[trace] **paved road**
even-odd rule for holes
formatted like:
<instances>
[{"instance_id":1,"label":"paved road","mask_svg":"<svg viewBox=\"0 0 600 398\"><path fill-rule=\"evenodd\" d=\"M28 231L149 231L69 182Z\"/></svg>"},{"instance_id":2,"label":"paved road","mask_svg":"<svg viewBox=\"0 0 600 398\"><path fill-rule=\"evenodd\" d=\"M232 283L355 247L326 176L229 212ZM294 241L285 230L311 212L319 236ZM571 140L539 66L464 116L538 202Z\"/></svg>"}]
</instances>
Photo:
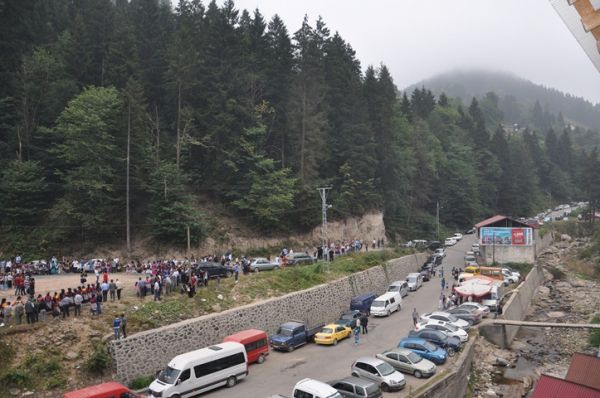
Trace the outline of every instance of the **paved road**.
<instances>
[{"instance_id":1,"label":"paved road","mask_svg":"<svg viewBox=\"0 0 600 398\"><path fill-rule=\"evenodd\" d=\"M425 282L422 288L404 298L401 311L393 314L388 318L369 318L369 334L361 337L360 344L356 347L351 339L340 342L337 346L321 346L314 344L309 344L290 353L272 352L265 363L251 365L249 376L232 389L223 388L207 394L211 398L264 398L278 393L289 396L296 382L307 377L326 381L349 376L352 362L360 356L372 356L388 348L395 347L401 337L406 336L413 326L411 315L413 307L421 314L436 310L441 289L440 279L436 276L430 282ZM447 255L442 264L446 276L450 275L451 266L462 266L464 254L475 241L474 235L467 235L456 245L447 249ZM420 385L423 381L407 375L407 386L401 393L385 393L386 397L404 397L410 386Z\"/></svg>"}]
</instances>

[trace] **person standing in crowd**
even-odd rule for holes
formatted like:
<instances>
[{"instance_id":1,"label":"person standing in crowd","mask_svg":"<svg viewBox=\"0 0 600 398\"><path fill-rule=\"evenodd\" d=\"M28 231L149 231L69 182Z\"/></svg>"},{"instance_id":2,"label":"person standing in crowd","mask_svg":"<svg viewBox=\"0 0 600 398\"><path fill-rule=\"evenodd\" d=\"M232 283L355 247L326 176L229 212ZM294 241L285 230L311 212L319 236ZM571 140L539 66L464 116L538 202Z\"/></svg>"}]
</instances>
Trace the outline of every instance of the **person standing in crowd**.
<instances>
[{"instance_id":1,"label":"person standing in crowd","mask_svg":"<svg viewBox=\"0 0 600 398\"><path fill-rule=\"evenodd\" d=\"M116 279L115 283L116 287L116 290L117 300L121 300L122 284L119 280L120 279Z\"/></svg>"},{"instance_id":2,"label":"person standing in crowd","mask_svg":"<svg viewBox=\"0 0 600 398\"><path fill-rule=\"evenodd\" d=\"M22 323L22 319L24 312L24 305L23 305L21 296L18 296L14 306L14 311L16 322L18 325Z\"/></svg>"},{"instance_id":3,"label":"person standing in crowd","mask_svg":"<svg viewBox=\"0 0 600 398\"><path fill-rule=\"evenodd\" d=\"M33 297L30 297L26 302L24 307L26 316L26 320L28 324L32 324L35 323L35 310L36 312L35 303Z\"/></svg>"},{"instance_id":4,"label":"person standing in crowd","mask_svg":"<svg viewBox=\"0 0 600 398\"><path fill-rule=\"evenodd\" d=\"M126 318L124 313L122 313L120 318L121 320L121 328L122 338L126 338L127 336L126 330L127 324L127 318Z\"/></svg>"},{"instance_id":5,"label":"person standing in crowd","mask_svg":"<svg viewBox=\"0 0 600 398\"><path fill-rule=\"evenodd\" d=\"M364 334L368 334L368 317L366 313L362 313L360 317L360 324L362 329L362 333Z\"/></svg>"},{"instance_id":6,"label":"person standing in crowd","mask_svg":"<svg viewBox=\"0 0 600 398\"><path fill-rule=\"evenodd\" d=\"M102 284L100 285L102 297L102 301L106 302L108 299L109 283L107 282L102 282Z\"/></svg>"},{"instance_id":7,"label":"person standing in crowd","mask_svg":"<svg viewBox=\"0 0 600 398\"><path fill-rule=\"evenodd\" d=\"M113 320L114 337L117 341L120 337L121 323L121 319L118 314L117 316L116 314L114 321Z\"/></svg>"},{"instance_id":8,"label":"person standing in crowd","mask_svg":"<svg viewBox=\"0 0 600 398\"><path fill-rule=\"evenodd\" d=\"M239 280L239 264L236 262L233 267L233 270L235 278L235 283L237 284Z\"/></svg>"},{"instance_id":9,"label":"person standing in crowd","mask_svg":"<svg viewBox=\"0 0 600 398\"><path fill-rule=\"evenodd\" d=\"M354 344L355 346L359 344L360 338L360 327L357 321L357 326L355 327L353 331L354 333Z\"/></svg>"},{"instance_id":10,"label":"person standing in crowd","mask_svg":"<svg viewBox=\"0 0 600 398\"><path fill-rule=\"evenodd\" d=\"M154 301L160 301L161 299L160 295L161 291L160 283L158 278L156 278L154 284Z\"/></svg>"},{"instance_id":11,"label":"person standing in crowd","mask_svg":"<svg viewBox=\"0 0 600 398\"><path fill-rule=\"evenodd\" d=\"M114 280L111 279L109 285L109 291L110 299L113 303L116 299L116 295L117 287L114 281Z\"/></svg>"},{"instance_id":12,"label":"person standing in crowd","mask_svg":"<svg viewBox=\"0 0 600 398\"><path fill-rule=\"evenodd\" d=\"M74 316L80 316L81 314L81 308L83 301L83 297L80 293L79 290L75 295L73 300L74 302Z\"/></svg>"}]
</instances>

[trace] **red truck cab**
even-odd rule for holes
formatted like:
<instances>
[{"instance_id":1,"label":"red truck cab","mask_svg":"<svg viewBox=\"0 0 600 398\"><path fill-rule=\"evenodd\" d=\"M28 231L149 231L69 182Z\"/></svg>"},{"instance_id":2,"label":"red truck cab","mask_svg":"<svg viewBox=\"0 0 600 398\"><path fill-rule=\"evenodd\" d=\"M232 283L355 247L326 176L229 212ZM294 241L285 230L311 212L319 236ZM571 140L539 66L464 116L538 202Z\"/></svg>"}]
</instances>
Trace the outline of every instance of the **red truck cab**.
<instances>
[{"instance_id":1,"label":"red truck cab","mask_svg":"<svg viewBox=\"0 0 600 398\"><path fill-rule=\"evenodd\" d=\"M250 364L255 362L260 364L264 362L269 353L268 335L264 331L253 329L242 331L224 338L223 342L237 342L244 345L247 355L247 363Z\"/></svg>"},{"instance_id":2,"label":"red truck cab","mask_svg":"<svg viewBox=\"0 0 600 398\"><path fill-rule=\"evenodd\" d=\"M64 394L64 398L142 398L141 396L131 392L128 388L121 384L116 382L109 382L97 385L70 392Z\"/></svg>"}]
</instances>

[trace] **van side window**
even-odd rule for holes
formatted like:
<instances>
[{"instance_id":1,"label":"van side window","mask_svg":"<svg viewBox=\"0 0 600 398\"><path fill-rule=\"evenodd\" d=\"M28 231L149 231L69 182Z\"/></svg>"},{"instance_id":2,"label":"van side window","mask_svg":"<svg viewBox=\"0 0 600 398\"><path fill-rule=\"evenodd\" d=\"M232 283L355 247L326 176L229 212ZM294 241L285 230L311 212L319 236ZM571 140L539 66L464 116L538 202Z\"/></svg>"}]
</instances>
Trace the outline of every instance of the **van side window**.
<instances>
[{"instance_id":1,"label":"van side window","mask_svg":"<svg viewBox=\"0 0 600 398\"><path fill-rule=\"evenodd\" d=\"M267 345L267 340L263 338L264 339L262 339L245 344L245 346L246 352L250 352L265 346Z\"/></svg>"},{"instance_id":2,"label":"van side window","mask_svg":"<svg viewBox=\"0 0 600 398\"><path fill-rule=\"evenodd\" d=\"M202 377L237 365L246 363L244 355L242 352L235 354L205 363L194 367L194 371L196 378Z\"/></svg>"},{"instance_id":3,"label":"van side window","mask_svg":"<svg viewBox=\"0 0 600 398\"><path fill-rule=\"evenodd\" d=\"M395 303L395 299L394 298L390 298L390 304L394 304Z\"/></svg>"},{"instance_id":4,"label":"van side window","mask_svg":"<svg viewBox=\"0 0 600 398\"><path fill-rule=\"evenodd\" d=\"M301 390L297 389L294 392L294 398L313 398L315 397L311 394Z\"/></svg>"},{"instance_id":5,"label":"van side window","mask_svg":"<svg viewBox=\"0 0 600 398\"><path fill-rule=\"evenodd\" d=\"M190 369L185 369L181 374L179 378L180 382L181 382L185 381L189 379L191 374Z\"/></svg>"}]
</instances>

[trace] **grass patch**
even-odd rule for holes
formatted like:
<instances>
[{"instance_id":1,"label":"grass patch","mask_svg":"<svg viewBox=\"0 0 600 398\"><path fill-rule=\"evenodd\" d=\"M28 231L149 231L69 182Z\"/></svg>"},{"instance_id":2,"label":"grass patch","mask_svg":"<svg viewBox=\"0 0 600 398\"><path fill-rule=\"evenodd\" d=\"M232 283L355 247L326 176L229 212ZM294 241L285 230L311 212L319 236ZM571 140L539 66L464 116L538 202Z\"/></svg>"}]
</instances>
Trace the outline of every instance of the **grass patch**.
<instances>
[{"instance_id":1,"label":"grass patch","mask_svg":"<svg viewBox=\"0 0 600 398\"><path fill-rule=\"evenodd\" d=\"M168 296L164 296L163 300L159 301L154 301L142 302L138 304L137 309L133 308L127 312L128 323L128 327L131 332L159 327L159 326L179 320L187 319L194 315L194 304L186 299L182 301L181 297L185 297L178 293Z\"/></svg>"},{"instance_id":2,"label":"grass patch","mask_svg":"<svg viewBox=\"0 0 600 398\"><path fill-rule=\"evenodd\" d=\"M139 390L143 389L147 387L151 384L154 379L154 377L150 376L142 376L134 379L129 383L129 387L133 390Z\"/></svg>"},{"instance_id":3,"label":"grass patch","mask_svg":"<svg viewBox=\"0 0 600 398\"><path fill-rule=\"evenodd\" d=\"M600 330L596 329L595 329L590 332L589 341L589 342L592 347L596 347L600 346ZM600 324L600 315L596 315L591 319L590 323L595 324Z\"/></svg>"},{"instance_id":4,"label":"grass patch","mask_svg":"<svg viewBox=\"0 0 600 398\"><path fill-rule=\"evenodd\" d=\"M51 350L43 352L37 352L27 355L18 367L7 369L0 377L2 387L0 389L5 390L16 387L18 388L51 390L66 387L67 380L63 373L61 354L56 350ZM43 377L31 377L34 375L43 375Z\"/></svg>"}]
</instances>

